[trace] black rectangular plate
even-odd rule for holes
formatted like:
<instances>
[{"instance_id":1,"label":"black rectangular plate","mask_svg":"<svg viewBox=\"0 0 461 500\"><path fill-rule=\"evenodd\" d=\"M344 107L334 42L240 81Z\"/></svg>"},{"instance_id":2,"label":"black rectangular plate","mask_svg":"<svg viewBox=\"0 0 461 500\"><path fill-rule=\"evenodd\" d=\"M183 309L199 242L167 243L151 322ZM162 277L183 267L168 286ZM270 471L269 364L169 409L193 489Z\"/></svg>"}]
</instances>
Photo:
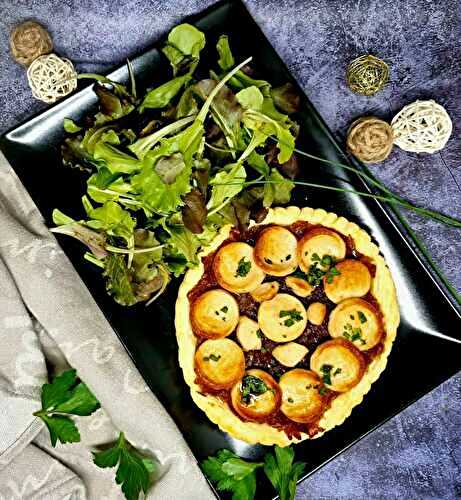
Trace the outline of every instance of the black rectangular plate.
<instances>
[{"instance_id":1,"label":"black rectangular plate","mask_svg":"<svg viewBox=\"0 0 461 500\"><path fill-rule=\"evenodd\" d=\"M367 229L381 248L396 282L402 318L398 334L387 368L370 392L343 425L329 432L320 439L301 443L296 447L297 459L307 462L306 477L385 421L453 375L461 368L461 315L457 303L446 291L436 271L415 250L415 244L390 212L378 202L348 194L297 188L294 205L320 207L342 215ZM147 308L141 305L126 309L119 306L106 294L99 272L82 258L83 251L79 243L63 237L59 242L122 342L149 386L173 417L197 459L201 460L222 447L230 448L243 457L259 459L264 451L264 447L251 445L233 439L213 425L191 400L177 361L177 348L174 329L174 306L179 281L172 283L167 292L157 303ZM4 135L1 140L0 146L46 220L52 226L51 213L55 206L78 219L82 214L80 201L85 185L81 173L61 167L59 145L63 138L62 122L64 117L79 119L95 106L96 98L91 89L87 87ZM238 2L223 2L190 19L207 36L207 47L204 51L204 68L216 67L215 44L220 34L228 34L238 62L252 54L254 67L275 86L290 81L297 85L281 60L243 5ZM305 151L335 161L347 161L332 135L300 88L303 108L296 119L301 126L299 147ZM356 175L301 158L304 180L363 190L369 187ZM152 86L167 78L170 73L169 65L155 47L132 59L139 88ZM127 81L126 67L121 67L108 76L119 81ZM265 482L258 486L258 498L269 498L271 490Z\"/></svg>"}]
</instances>

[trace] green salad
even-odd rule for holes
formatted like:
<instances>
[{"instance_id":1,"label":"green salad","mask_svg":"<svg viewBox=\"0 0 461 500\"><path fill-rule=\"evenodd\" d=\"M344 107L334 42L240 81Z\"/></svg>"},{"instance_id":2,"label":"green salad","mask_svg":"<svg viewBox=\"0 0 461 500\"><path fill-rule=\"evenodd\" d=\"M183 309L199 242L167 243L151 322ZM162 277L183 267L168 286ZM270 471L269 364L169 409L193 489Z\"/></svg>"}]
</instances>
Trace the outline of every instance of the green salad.
<instances>
[{"instance_id":1,"label":"green salad","mask_svg":"<svg viewBox=\"0 0 461 500\"><path fill-rule=\"evenodd\" d=\"M141 96L137 94L133 73L129 64L131 85L125 86L98 75L79 75L96 80L94 89L99 101L98 111L80 124L65 118L64 128L68 135L61 146L64 165L80 168L87 176L87 190L82 199L82 219L74 220L57 209L53 211L54 232L72 236L87 246L86 259L101 268L108 292L121 305L130 306L140 302L152 302L165 290L172 276L177 277L198 263L197 254L201 247L209 243L223 225L230 223L244 229L251 219L261 220L270 205L289 203L298 167L294 149L299 126L289 116L299 108L299 97L290 83L274 89L268 81L256 79L248 60L236 64L226 35L220 36L216 46L216 63L214 68L199 68L200 54L206 43L204 34L190 24L182 24L172 30L162 51L171 64L172 78ZM198 68L208 76L203 79L197 79Z\"/></svg>"},{"instance_id":2,"label":"green salad","mask_svg":"<svg viewBox=\"0 0 461 500\"><path fill-rule=\"evenodd\" d=\"M87 246L86 259L100 268L109 294L121 305L130 306L140 302L150 303L162 294L171 280L198 264L198 251L212 240L222 226L229 223L244 230L251 220L262 221L269 207L289 203L294 185L373 198L393 206L399 206L446 225L461 229L461 220L430 209L417 206L391 191L368 171L328 160L297 149L295 143L300 128L291 116L299 110L300 98L291 82L275 88L269 82L258 78L248 59L242 62L235 60L226 34L220 37L216 45L216 63L210 68L200 63L200 54L206 43L204 34L190 24L181 24L172 30L162 51L171 66L172 78L141 96L137 94L133 71L129 62L130 85L126 86L96 74L80 74L79 78L95 79L94 89L99 101L98 112L85 118L80 125L66 118L63 125L67 135L61 147L63 165L80 169L87 175L87 192L82 198L82 218L76 221L56 208L53 212L54 232L72 236ZM357 191L351 188L295 180L299 170L297 156L317 160L311 166L318 168L339 167L364 179L375 191ZM407 225L403 222L423 251L427 252Z\"/></svg>"}]
</instances>

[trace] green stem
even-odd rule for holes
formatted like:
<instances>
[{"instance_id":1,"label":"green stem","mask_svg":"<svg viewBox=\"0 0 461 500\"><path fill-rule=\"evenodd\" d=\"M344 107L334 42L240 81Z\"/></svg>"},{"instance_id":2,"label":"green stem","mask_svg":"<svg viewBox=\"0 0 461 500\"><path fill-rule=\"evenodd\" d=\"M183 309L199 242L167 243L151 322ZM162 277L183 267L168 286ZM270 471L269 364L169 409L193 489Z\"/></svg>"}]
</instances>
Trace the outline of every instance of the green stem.
<instances>
[{"instance_id":1,"label":"green stem","mask_svg":"<svg viewBox=\"0 0 461 500\"><path fill-rule=\"evenodd\" d=\"M155 251L160 249L164 247L166 245L159 245L154 247L133 249L116 247L111 245L106 245L105 248L107 250L114 253L127 254L136 254L147 253Z\"/></svg>"},{"instance_id":2,"label":"green stem","mask_svg":"<svg viewBox=\"0 0 461 500\"><path fill-rule=\"evenodd\" d=\"M265 180L263 181L251 181L243 183L217 183L214 185L245 185L245 186L257 184L282 184L288 182L298 185L340 192L349 193L382 201L392 205L396 204L404 207L426 217L434 219L447 225L452 227L461 228L461 220L435 212L431 210L415 206L407 202L391 196L386 196L358 191L352 189L342 188L320 184L301 181L271 181Z\"/></svg>"}]
</instances>

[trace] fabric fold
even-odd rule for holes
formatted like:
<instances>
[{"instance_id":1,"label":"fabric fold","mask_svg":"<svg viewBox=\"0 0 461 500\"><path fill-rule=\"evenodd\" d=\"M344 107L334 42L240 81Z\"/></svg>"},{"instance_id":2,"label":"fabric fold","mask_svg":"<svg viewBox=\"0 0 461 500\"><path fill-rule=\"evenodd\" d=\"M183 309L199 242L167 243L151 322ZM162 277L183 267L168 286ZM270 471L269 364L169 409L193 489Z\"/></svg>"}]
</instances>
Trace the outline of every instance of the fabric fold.
<instances>
[{"instance_id":1,"label":"fabric fold","mask_svg":"<svg viewBox=\"0 0 461 500\"><path fill-rule=\"evenodd\" d=\"M87 445L86 455L77 460L82 464L85 459L91 465L90 448L115 438L117 429L124 430L128 440L141 449L160 458L159 477L148 496L167 500L171 498L200 499L214 498L192 454L172 419L148 388L96 303L52 235L44 225L42 217L4 157L0 157L0 256L4 264L3 273L8 273L11 288L8 309L16 307L24 322L23 330L29 328L24 311L32 324L29 313L40 326L33 339L34 347L40 347L34 355L48 358L58 368L68 364L76 369L79 375L96 395L103 408L90 417L77 419L86 430L82 434L82 444L59 446L54 450L48 447L41 433L37 439L46 451L55 455L63 464L70 463L76 446ZM96 466L91 467L97 471L92 479L90 470L83 472L89 498L103 498L105 494ZM34 396L33 403L18 410L26 421L37 406L37 391L44 379L44 360L40 366L40 383L31 392ZM2 364L2 376L15 381L12 363ZM18 335L11 339L17 351L16 357L26 352ZM96 417L100 419L99 427L90 425ZM9 420L12 416L6 416L6 426L14 425ZM24 388L20 395L28 393ZM2 298L1 303L8 303Z\"/></svg>"}]
</instances>

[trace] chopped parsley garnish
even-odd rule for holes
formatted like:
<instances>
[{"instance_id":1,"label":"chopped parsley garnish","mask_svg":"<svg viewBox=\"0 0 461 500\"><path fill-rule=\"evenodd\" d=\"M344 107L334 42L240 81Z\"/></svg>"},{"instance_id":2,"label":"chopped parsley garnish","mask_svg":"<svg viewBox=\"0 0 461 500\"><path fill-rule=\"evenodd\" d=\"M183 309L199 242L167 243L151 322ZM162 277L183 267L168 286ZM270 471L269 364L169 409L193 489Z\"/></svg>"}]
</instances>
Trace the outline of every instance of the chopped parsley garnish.
<instances>
[{"instance_id":1,"label":"chopped parsley garnish","mask_svg":"<svg viewBox=\"0 0 461 500\"><path fill-rule=\"evenodd\" d=\"M308 384L310 385L306 385L305 389L306 387L306 390L308 390L312 388L312 384Z\"/></svg>"},{"instance_id":2,"label":"chopped parsley garnish","mask_svg":"<svg viewBox=\"0 0 461 500\"><path fill-rule=\"evenodd\" d=\"M263 380L258 377L251 375L245 375L242 380L241 385L241 401L246 405L250 404L251 401L254 397L262 394L269 390L269 389Z\"/></svg>"},{"instance_id":3,"label":"chopped parsley garnish","mask_svg":"<svg viewBox=\"0 0 461 500\"><path fill-rule=\"evenodd\" d=\"M293 403L295 401L290 397L286 400L290 403Z\"/></svg>"},{"instance_id":4,"label":"chopped parsley garnish","mask_svg":"<svg viewBox=\"0 0 461 500\"><path fill-rule=\"evenodd\" d=\"M352 320L356 319L355 318L355 317L352 313L350 316L351 321Z\"/></svg>"},{"instance_id":5,"label":"chopped parsley garnish","mask_svg":"<svg viewBox=\"0 0 461 500\"><path fill-rule=\"evenodd\" d=\"M264 258L264 260L267 264L271 265L273 264L272 260L268 258Z\"/></svg>"},{"instance_id":6,"label":"chopped parsley garnish","mask_svg":"<svg viewBox=\"0 0 461 500\"><path fill-rule=\"evenodd\" d=\"M212 353L208 356L203 357L203 360L206 361L211 361L209 360L216 362L220 360L221 359L221 355L216 355Z\"/></svg>"},{"instance_id":7,"label":"chopped parsley garnish","mask_svg":"<svg viewBox=\"0 0 461 500\"><path fill-rule=\"evenodd\" d=\"M286 262L287 261L291 259L291 254L288 254L285 258Z\"/></svg>"},{"instance_id":8,"label":"chopped parsley garnish","mask_svg":"<svg viewBox=\"0 0 461 500\"><path fill-rule=\"evenodd\" d=\"M242 257L239 261L235 276L236 277L246 277L249 272L251 268L251 263L250 261L245 259L245 257Z\"/></svg>"},{"instance_id":9,"label":"chopped parsley garnish","mask_svg":"<svg viewBox=\"0 0 461 500\"><path fill-rule=\"evenodd\" d=\"M257 337L261 339L263 338L263 334L261 330L259 328L256 332Z\"/></svg>"},{"instance_id":10,"label":"chopped parsley garnish","mask_svg":"<svg viewBox=\"0 0 461 500\"><path fill-rule=\"evenodd\" d=\"M331 385L331 371L333 368L333 366L331 365L325 364L321 366L322 377L322 381L326 384Z\"/></svg>"},{"instance_id":11,"label":"chopped parsley garnish","mask_svg":"<svg viewBox=\"0 0 461 500\"><path fill-rule=\"evenodd\" d=\"M335 266L336 261L332 256L324 255L321 259L318 254L314 253L311 258L313 262L307 273L305 273L299 270L294 273L293 276L303 279L308 282L312 286L319 286L325 275L327 283L331 284L333 280L334 276L338 276L340 272Z\"/></svg>"},{"instance_id":12,"label":"chopped parsley garnish","mask_svg":"<svg viewBox=\"0 0 461 500\"><path fill-rule=\"evenodd\" d=\"M333 374L333 376L335 376L342 372L342 369L338 367Z\"/></svg>"},{"instance_id":13,"label":"chopped parsley garnish","mask_svg":"<svg viewBox=\"0 0 461 500\"><path fill-rule=\"evenodd\" d=\"M303 319L303 317L299 311L295 309L291 309L293 310L284 310L280 311L279 316L280 318L287 317L287 318L283 323L285 326L290 327L296 322L304 320Z\"/></svg>"},{"instance_id":14,"label":"chopped parsley garnish","mask_svg":"<svg viewBox=\"0 0 461 500\"><path fill-rule=\"evenodd\" d=\"M322 394L322 396L327 394L328 393L328 389L324 386L319 386L318 391L321 396Z\"/></svg>"},{"instance_id":15,"label":"chopped parsley garnish","mask_svg":"<svg viewBox=\"0 0 461 500\"><path fill-rule=\"evenodd\" d=\"M362 343L360 344L365 345L367 341L362 338L362 333L361 328L357 327L355 328L349 323L347 323L344 327L343 337L344 337L352 342L354 342L358 340Z\"/></svg>"},{"instance_id":16,"label":"chopped parsley garnish","mask_svg":"<svg viewBox=\"0 0 461 500\"><path fill-rule=\"evenodd\" d=\"M367 322L367 319L365 315L362 311L358 311L358 315L359 319L362 324Z\"/></svg>"},{"instance_id":17,"label":"chopped parsley garnish","mask_svg":"<svg viewBox=\"0 0 461 500\"><path fill-rule=\"evenodd\" d=\"M228 308L229 307L225 306L221 308L221 310L223 313L227 313L228 312Z\"/></svg>"}]
</instances>

